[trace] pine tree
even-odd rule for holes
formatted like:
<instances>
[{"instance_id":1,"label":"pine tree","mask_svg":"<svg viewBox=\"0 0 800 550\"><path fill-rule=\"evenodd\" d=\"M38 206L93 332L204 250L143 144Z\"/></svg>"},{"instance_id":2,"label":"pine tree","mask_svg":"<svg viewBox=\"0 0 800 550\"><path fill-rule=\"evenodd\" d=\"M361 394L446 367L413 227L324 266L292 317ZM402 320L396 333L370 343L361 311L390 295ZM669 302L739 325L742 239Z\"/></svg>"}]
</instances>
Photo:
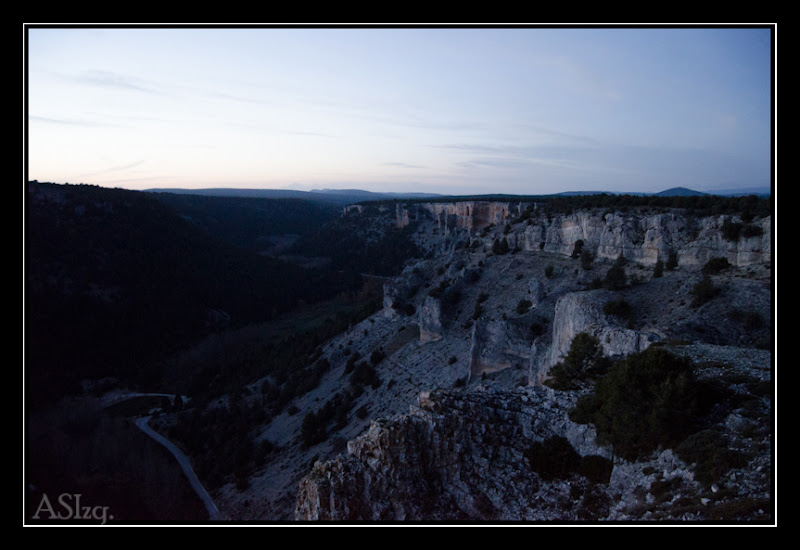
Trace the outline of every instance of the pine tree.
<instances>
[{"instance_id":1,"label":"pine tree","mask_svg":"<svg viewBox=\"0 0 800 550\"><path fill-rule=\"evenodd\" d=\"M656 263L654 269L653 274L653 278L658 278L662 277L664 269L664 265L661 259L659 258Z\"/></svg>"}]
</instances>

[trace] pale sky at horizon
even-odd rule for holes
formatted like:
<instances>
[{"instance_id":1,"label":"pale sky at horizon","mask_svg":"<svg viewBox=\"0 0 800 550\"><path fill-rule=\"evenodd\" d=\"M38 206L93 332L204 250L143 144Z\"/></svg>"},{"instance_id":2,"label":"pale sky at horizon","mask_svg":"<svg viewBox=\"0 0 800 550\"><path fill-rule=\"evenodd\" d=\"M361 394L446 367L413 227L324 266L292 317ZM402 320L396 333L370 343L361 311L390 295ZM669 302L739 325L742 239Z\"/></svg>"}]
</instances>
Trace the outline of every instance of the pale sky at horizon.
<instances>
[{"instance_id":1,"label":"pale sky at horizon","mask_svg":"<svg viewBox=\"0 0 800 550\"><path fill-rule=\"evenodd\" d=\"M318 188L359 188L375 191L536 194L583 190L654 193L677 185L703 191L770 185L772 122L772 31L768 28L184 28L33 28L27 28L28 178L33 180L139 189L161 187Z\"/></svg>"}]
</instances>

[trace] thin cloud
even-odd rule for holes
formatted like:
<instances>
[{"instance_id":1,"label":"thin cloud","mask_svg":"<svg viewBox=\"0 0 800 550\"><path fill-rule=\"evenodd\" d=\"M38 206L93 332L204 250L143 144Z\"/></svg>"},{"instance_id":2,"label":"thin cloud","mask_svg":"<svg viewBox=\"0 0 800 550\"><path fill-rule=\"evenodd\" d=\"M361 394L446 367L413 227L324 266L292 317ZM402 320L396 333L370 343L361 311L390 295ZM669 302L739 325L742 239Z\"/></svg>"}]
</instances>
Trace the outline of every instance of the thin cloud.
<instances>
[{"instance_id":1,"label":"thin cloud","mask_svg":"<svg viewBox=\"0 0 800 550\"><path fill-rule=\"evenodd\" d=\"M129 170L138 166L144 163L144 160L139 160L128 164L108 167L108 168L101 170L83 174L79 177L84 178L95 177L99 175L103 175L117 172Z\"/></svg>"},{"instance_id":2,"label":"thin cloud","mask_svg":"<svg viewBox=\"0 0 800 550\"><path fill-rule=\"evenodd\" d=\"M98 87L158 94L162 93L158 89L151 84L141 79L108 71L100 70L89 70L73 77L74 81L83 84Z\"/></svg>"},{"instance_id":3,"label":"thin cloud","mask_svg":"<svg viewBox=\"0 0 800 550\"><path fill-rule=\"evenodd\" d=\"M387 166L403 168L416 169L426 169L426 166L410 164L402 162L386 162L381 164L383 166Z\"/></svg>"}]
</instances>

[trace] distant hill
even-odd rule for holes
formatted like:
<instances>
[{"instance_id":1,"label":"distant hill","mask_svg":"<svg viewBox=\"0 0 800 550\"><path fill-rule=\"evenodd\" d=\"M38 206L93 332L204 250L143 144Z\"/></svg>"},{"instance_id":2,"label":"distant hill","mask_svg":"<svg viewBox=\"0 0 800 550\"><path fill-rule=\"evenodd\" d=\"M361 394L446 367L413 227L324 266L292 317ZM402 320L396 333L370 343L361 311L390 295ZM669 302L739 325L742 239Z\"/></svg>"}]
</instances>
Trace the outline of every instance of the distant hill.
<instances>
[{"instance_id":1,"label":"distant hill","mask_svg":"<svg viewBox=\"0 0 800 550\"><path fill-rule=\"evenodd\" d=\"M433 198L441 195L423 193L383 193L352 189L341 190L337 189L328 189L305 191L282 189L249 189L227 188L186 189L174 188L155 188L145 190L149 192L232 197L282 199L290 198L342 205L363 201L387 200L409 198Z\"/></svg>"},{"instance_id":2,"label":"distant hill","mask_svg":"<svg viewBox=\"0 0 800 550\"><path fill-rule=\"evenodd\" d=\"M683 187L675 187L656 193L626 192L594 191L570 191L557 193L549 196L568 197L606 194L611 195L651 196L664 197L679 197L702 196L744 196L755 195L761 197L768 197L771 193L771 189L767 187L733 188L728 189L716 190L712 192L702 192Z\"/></svg>"},{"instance_id":3,"label":"distant hill","mask_svg":"<svg viewBox=\"0 0 800 550\"><path fill-rule=\"evenodd\" d=\"M698 196L709 195L706 193L692 190L687 188L681 187L675 187L653 194L656 196Z\"/></svg>"},{"instance_id":4,"label":"distant hill","mask_svg":"<svg viewBox=\"0 0 800 550\"><path fill-rule=\"evenodd\" d=\"M350 189L348 190L331 190L325 189L323 190L313 190L312 193L322 193L336 196L351 197L357 197L361 201L417 199L435 199L445 197L445 195L430 193L401 193L387 192L383 193Z\"/></svg>"},{"instance_id":5,"label":"distant hill","mask_svg":"<svg viewBox=\"0 0 800 550\"><path fill-rule=\"evenodd\" d=\"M376 202L391 200L452 200L456 199L469 200L493 200L499 197L509 198L527 196L511 194L471 195L446 195L430 193L412 193L376 192L357 189L320 189L304 191L285 189L249 189L227 188L186 189L176 188L153 188L145 191L150 192L226 197L284 199L300 199L339 206L361 202L371 201ZM713 191L709 193L697 191L683 187L675 187L656 193L600 191L567 191L543 195L534 195L538 198L555 197L576 197L598 195L656 196L661 197L721 196L743 196L754 195L767 198L771 193L771 189L767 187L733 188Z\"/></svg>"}]
</instances>

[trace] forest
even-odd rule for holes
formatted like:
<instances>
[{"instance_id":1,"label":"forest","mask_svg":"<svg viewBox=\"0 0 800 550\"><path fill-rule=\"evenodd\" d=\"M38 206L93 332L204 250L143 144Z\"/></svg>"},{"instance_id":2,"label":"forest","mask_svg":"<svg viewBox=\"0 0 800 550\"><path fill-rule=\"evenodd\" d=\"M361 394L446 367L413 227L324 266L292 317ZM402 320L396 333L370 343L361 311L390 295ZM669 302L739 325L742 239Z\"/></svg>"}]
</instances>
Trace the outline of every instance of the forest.
<instances>
[{"instance_id":1,"label":"forest","mask_svg":"<svg viewBox=\"0 0 800 550\"><path fill-rule=\"evenodd\" d=\"M354 247L364 247L351 235L346 246L329 240L320 245L309 244L324 236L344 237L340 230L329 232L320 228L339 219L340 209L327 204L305 200L207 197L140 192L92 186L30 182L26 201L24 306L26 392L29 406L46 405L66 394L78 392L81 379L113 377L135 385L156 386L163 376L164 360L221 329L239 328L276 319L299 307L346 295L356 295L363 285L361 271L389 273L413 250L401 247L407 254L388 263L374 254L363 256L357 264L343 258L350 258ZM261 237L289 232L332 259L328 265L310 269L259 253Z\"/></svg>"}]
</instances>

